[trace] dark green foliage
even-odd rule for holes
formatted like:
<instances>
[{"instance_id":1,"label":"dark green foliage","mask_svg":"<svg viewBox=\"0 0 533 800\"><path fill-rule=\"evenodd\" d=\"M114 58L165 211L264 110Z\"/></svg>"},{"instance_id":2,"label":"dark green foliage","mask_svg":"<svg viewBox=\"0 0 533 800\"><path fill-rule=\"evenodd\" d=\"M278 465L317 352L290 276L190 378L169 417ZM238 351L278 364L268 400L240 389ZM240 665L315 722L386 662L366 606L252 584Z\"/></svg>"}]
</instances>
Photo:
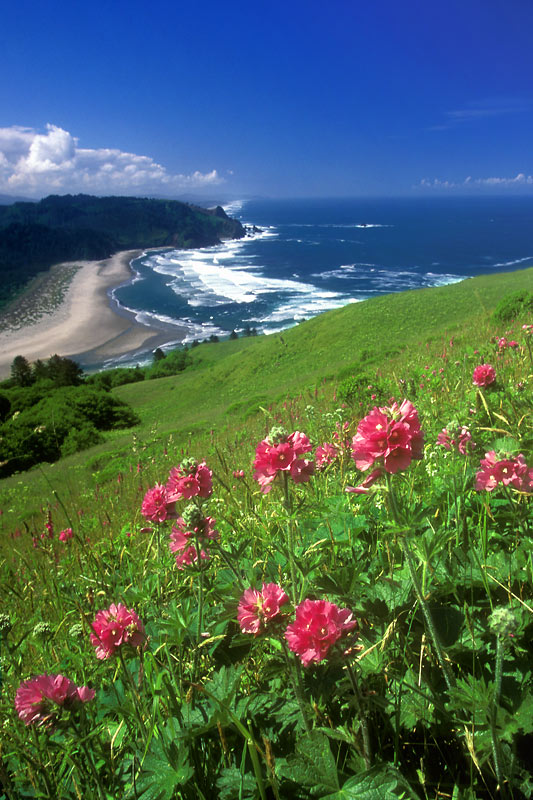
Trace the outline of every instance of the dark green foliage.
<instances>
[{"instance_id":1,"label":"dark green foliage","mask_svg":"<svg viewBox=\"0 0 533 800\"><path fill-rule=\"evenodd\" d=\"M214 334L212 334L209 338L209 342L214 343L218 343L219 341L219 337Z\"/></svg>"},{"instance_id":2,"label":"dark green foliage","mask_svg":"<svg viewBox=\"0 0 533 800\"><path fill-rule=\"evenodd\" d=\"M103 441L103 437L94 425L87 423L81 427L72 429L65 438L61 446L61 456L63 457L91 447Z\"/></svg>"},{"instance_id":3,"label":"dark green foliage","mask_svg":"<svg viewBox=\"0 0 533 800\"><path fill-rule=\"evenodd\" d=\"M9 415L11 407L11 403L8 397L4 394L0 393L0 422L4 421L7 417Z\"/></svg>"},{"instance_id":4,"label":"dark green foliage","mask_svg":"<svg viewBox=\"0 0 533 800\"><path fill-rule=\"evenodd\" d=\"M49 378L56 387L81 385L83 372L79 365L71 359L59 357L58 355L53 355L48 361L46 367L41 367L41 372L43 376Z\"/></svg>"},{"instance_id":5,"label":"dark green foliage","mask_svg":"<svg viewBox=\"0 0 533 800\"><path fill-rule=\"evenodd\" d=\"M165 354L161 348L157 348L153 353L153 358L154 362L160 361L164 359L165 358Z\"/></svg>"},{"instance_id":6,"label":"dark green foliage","mask_svg":"<svg viewBox=\"0 0 533 800\"><path fill-rule=\"evenodd\" d=\"M11 367L11 380L15 386L29 386L32 382L32 374L30 365L28 361L25 357L19 355L14 358Z\"/></svg>"},{"instance_id":7,"label":"dark green foliage","mask_svg":"<svg viewBox=\"0 0 533 800\"><path fill-rule=\"evenodd\" d=\"M53 462L59 458L98 443L102 438L98 431L129 427L138 422L138 417L127 404L115 398L107 392L99 391L90 387L64 387L54 390L41 385L13 391L11 410L20 410L18 414L6 420L0 427L0 476L5 477L16 471L24 470L44 461ZM20 411L21 404L26 406Z\"/></svg>"},{"instance_id":8,"label":"dark green foliage","mask_svg":"<svg viewBox=\"0 0 533 800\"><path fill-rule=\"evenodd\" d=\"M85 384L91 385L99 389L109 390L115 387L131 383L136 383L145 379L145 373L138 365L134 368L118 368L110 370L106 370L89 376L85 379Z\"/></svg>"},{"instance_id":9,"label":"dark green foliage","mask_svg":"<svg viewBox=\"0 0 533 800\"><path fill-rule=\"evenodd\" d=\"M187 366L191 363L191 359L189 355L186 351L179 349L170 352L161 360L156 361L147 371L147 378L152 379L174 375L185 370Z\"/></svg>"},{"instance_id":10,"label":"dark green foliage","mask_svg":"<svg viewBox=\"0 0 533 800\"><path fill-rule=\"evenodd\" d=\"M232 340L238 339L238 335L236 331L234 330L232 330L229 336L229 339Z\"/></svg>"},{"instance_id":11,"label":"dark green foliage","mask_svg":"<svg viewBox=\"0 0 533 800\"><path fill-rule=\"evenodd\" d=\"M533 311L533 293L526 290L520 290L511 294L505 295L496 308L493 315L495 320L502 322L508 322L518 317L523 314Z\"/></svg>"}]
</instances>

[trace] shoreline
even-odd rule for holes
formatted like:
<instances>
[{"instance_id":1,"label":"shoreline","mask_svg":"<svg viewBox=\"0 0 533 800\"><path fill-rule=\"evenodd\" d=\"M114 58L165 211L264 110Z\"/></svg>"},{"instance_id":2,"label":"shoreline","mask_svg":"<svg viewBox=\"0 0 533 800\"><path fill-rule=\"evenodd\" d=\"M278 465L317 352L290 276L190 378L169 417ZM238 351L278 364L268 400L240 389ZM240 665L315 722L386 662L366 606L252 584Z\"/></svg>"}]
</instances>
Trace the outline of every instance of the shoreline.
<instances>
[{"instance_id":1,"label":"shoreline","mask_svg":"<svg viewBox=\"0 0 533 800\"><path fill-rule=\"evenodd\" d=\"M11 363L16 356L21 355L31 362L40 359L45 360L56 354L65 357L71 357L82 364L101 363L107 359L158 347L170 341L177 341L187 335L187 327L176 327L172 333L137 322L134 315L123 310L118 312L108 293L132 278L131 260L148 251L141 249L118 252L105 260L70 262L52 267L52 271L62 270L72 275L70 282L57 306L46 312L36 321L16 327L8 325L7 330L0 330L0 380L9 377Z\"/></svg>"}]
</instances>

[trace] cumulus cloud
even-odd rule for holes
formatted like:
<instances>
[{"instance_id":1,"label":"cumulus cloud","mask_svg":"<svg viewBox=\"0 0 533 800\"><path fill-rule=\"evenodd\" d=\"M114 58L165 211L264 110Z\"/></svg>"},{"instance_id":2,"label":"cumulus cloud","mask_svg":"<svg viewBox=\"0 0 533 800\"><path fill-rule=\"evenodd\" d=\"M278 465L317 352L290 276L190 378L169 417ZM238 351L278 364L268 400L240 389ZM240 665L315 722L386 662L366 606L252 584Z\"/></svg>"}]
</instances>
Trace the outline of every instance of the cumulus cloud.
<instances>
[{"instance_id":1,"label":"cumulus cloud","mask_svg":"<svg viewBox=\"0 0 533 800\"><path fill-rule=\"evenodd\" d=\"M19 126L0 128L0 192L38 197L51 193L80 192L103 194L159 193L166 194L218 184L224 181L215 170L205 173L196 171L191 174L174 174L148 156L133 154L110 148L89 149L79 147L78 139L56 125L48 124L45 133Z\"/></svg>"},{"instance_id":2,"label":"cumulus cloud","mask_svg":"<svg viewBox=\"0 0 533 800\"><path fill-rule=\"evenodd\" d=\"M432 179L424 178L414 188L447 189L482 188L498 187L499 188L519 188L533 185L533 176L523 173L519 173L513 177L498 177L476 178L469 176L462 181L453 181L437 179L437 178Z\"/></svg>"}]
</instances>

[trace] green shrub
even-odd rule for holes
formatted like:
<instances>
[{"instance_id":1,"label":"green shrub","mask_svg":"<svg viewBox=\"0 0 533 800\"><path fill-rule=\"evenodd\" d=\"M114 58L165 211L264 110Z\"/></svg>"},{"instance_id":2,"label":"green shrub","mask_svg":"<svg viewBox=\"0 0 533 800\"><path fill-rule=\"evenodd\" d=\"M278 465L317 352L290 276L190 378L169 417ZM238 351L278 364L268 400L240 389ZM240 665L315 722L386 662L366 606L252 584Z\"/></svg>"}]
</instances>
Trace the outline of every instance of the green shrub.
<instances>
[{"instance_id":1,"label":"green shrub","mask_svg":"<svg viewBox=\"0 0 533 800\"><path fill-rule=\"evenodd\" d=\"M73 429L68 433L61 446L61 457L73 454L77 452L88 448L100 443L103 441L103 437L95 427L91 423L87 423L81 427Z\"/></svg>"},{"instance_id":2,"label":"green shrub","mask_svg":"<svg viewBox=\"0 0 533 800\"><path fill-rule=\"evenodd\" d=\"M516 318L525 313L533 311L533 293L526 290L519 290L503 297L494 312L493 316L496 321L503 322L508 322Z\"/></svg>"}]
</instances>

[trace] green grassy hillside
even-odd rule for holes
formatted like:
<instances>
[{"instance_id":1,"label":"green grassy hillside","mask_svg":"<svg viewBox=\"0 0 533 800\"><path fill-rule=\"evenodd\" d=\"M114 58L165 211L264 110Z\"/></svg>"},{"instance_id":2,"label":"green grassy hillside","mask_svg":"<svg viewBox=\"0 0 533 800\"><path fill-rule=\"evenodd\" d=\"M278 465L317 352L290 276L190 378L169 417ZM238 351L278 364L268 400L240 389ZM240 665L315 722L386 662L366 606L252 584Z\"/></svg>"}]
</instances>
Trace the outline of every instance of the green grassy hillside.
<instances>
[{"instance_id":1,"label":"green grassy hillside","mask_svg":"<svg viewBox=\"0 0 533 800\"><path fill-rule=\"evenodd\" d=\"M10 505L14 494L23 492L23 515L32 515L53 487L69 485L73 491L100 474L114 473L135 459L131 441L153 442L172 435L175 441L189 441L193 433L196 446L201 449L204 437L210 437L212 432L232 434L241 430L244 420L248 428L262 424L265 416L261 410L275 402L307 392L310 400L316 387L323 387L326 395L332 396L338 384L353 375L375 375L376 371L401 373L413 361L422 361L433 346L440 347L444 336L466 341L480 334L487 335L493 329L492 314L502 298L519 290L530 290L533 286L533 269L474 278L449 286L385 295L322 314L280 334L203 344L189 351L193 365L180 375L122 386L113 390L116 396L130 404L142 421L133 431L117 431L110 433L105 443L64 459L54 465L46 465L0 482L0 508Z\"/></svg>"}]
</instances>

